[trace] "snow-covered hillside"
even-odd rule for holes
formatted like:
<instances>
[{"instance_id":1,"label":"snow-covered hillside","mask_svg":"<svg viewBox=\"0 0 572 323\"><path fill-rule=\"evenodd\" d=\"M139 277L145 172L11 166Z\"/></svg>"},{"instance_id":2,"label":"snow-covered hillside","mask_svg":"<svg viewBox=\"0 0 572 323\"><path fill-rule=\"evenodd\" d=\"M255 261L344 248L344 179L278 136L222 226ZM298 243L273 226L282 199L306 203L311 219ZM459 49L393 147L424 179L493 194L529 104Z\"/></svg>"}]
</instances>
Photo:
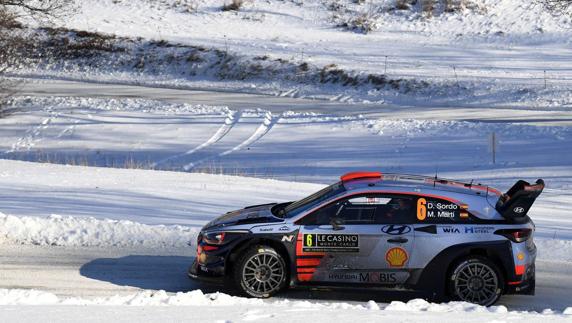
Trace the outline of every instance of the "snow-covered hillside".
<instances>
[{"instance_id":1,"label":"snow-covered hillside","mask_svg":"<svg viewBox=\"0 0 572 323\"><path fill-rule=\"evenodd\" d=\"M565 15L554 16L543 7L530 1L506 0L470 0L466 9L449 12L438 6L431 16L420 11L419 4L407 10L395 10L395 0L368 1L355 3L349 0L267 1L247 1L239 11L222 11L223 0L163 1L120 1L110 0L90 1L76 0L78 12L56 24L61 27L97 32L140 40L133 42L118 42L113 54L105 53L116 40L105 37L75 48L101 48L98 55L88 55L82 60L75 55L51 59L47 57L31 67L12 70L13 74L96 80L110 82L144 83L164 86L221 88L305 97L318 97L357 102L373 102L398 105L499 106L570 107L572 74L570 18ZM368 35L346 30L339 23L366 15L375 27ZM73 34L63 32L70 45L79 40ZM118 65L117 59L125 62L120 70L109 68Z\"/></svg>"}]
</instances>

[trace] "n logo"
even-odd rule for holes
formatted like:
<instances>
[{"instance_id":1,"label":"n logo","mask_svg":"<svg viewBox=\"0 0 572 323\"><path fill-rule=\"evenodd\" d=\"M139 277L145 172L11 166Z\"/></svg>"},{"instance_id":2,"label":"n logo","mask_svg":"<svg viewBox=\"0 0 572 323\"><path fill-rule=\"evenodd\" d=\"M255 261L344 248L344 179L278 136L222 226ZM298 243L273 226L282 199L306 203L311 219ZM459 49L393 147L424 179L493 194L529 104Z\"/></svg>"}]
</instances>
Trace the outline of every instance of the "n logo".
<instances>
[{"instance_id":1,"label":"n logo","mask_svg":"<svg viewBox=\"0 0 572 323\"><path fill-rule=\"evenodd\" d=\"M294 240L294 235L283 235L282 239L280 240L283 242L293 242Z\"/></svg>"}]
</instances>

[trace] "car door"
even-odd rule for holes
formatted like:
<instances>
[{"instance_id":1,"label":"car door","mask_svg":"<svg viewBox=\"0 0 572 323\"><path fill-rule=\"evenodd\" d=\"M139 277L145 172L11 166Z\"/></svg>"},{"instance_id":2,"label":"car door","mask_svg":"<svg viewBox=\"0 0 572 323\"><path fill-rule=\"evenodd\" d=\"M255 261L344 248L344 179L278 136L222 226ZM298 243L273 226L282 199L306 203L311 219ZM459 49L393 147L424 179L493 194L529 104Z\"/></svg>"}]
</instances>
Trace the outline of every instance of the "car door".
<instances>
[{"instance_id":1,"label":"car door","mask_svg":"<svg viewBox=\"0 0 572 323\"><path fill-rule=\"evenodd\" d=\"M297 267L299 280L336 283L391 284L402 284L409 276L407 269L413 248L414 238L411 222L414 217L413 199L406 196L382 194L367 193L348 196L322 206L299 221L300 229L297 244Z\"/></svg>"}]
</instances>

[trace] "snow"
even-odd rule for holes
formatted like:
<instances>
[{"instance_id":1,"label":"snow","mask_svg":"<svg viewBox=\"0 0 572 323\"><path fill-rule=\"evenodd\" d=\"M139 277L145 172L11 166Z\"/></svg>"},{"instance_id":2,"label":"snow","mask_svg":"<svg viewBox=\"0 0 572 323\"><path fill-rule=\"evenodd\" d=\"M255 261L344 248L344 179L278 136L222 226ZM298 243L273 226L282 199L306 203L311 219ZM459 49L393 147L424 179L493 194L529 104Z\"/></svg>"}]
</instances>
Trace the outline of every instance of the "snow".
<instances>
[{"instance_id":1,"label":"snow","mask_svg":"<svg viewBox=\"0 0 572 323\"><path fill-rule=\"evenodd\" d=\"M342 8L331 11L329 2L314 0L300 2L286 1L249 1L240 12L221 12L223 0L196 1L198 8L190 12L178 1L97 1L76 0L79 12L58 22L58 26L104 33L134 39L141 37L146 40L163 41L190 46L212 47L229 53L224 56L231 61L222 67L220 58L211 51L201 56L202 63L184 62L185 48L155 48L146 43L126 45L137 58L134 62L126 58L129 54L114 53L113 60L105 57L95 61L45 61L29 68L21 67L13 71L14 75L112 82L151 84L158 86L232 89L248 92L259 92L298 97L318 97L349 102L367 102L403 106L450 106L539 107L570 107L571 99L570 88L570 18L565 15L553 16L541 6L516 0L472 0L474 8L448 13L438 9L433 17L429 18L420 13L418 6L409 11L390 10L395 1L371 1L359 6L348 0L336 1ZM397 91L383 87L379 89L364 83L357 87L315 82L320 71L339 69L353 76L380 75L409 84ZM336 26L336 16L357 16L371 7L380 12L375 20L379 28L367 35L346 31ZM139 74L134 66L142 59L146 72ZM309 63L310 71L297 71L297 65ZM117 60L130 62L120 66L105 64ZM276 63L277 59L288 60L288 64ZM256 57L268 57L264 61Z\"/></svg>"},{"instance_id":2,"label":"snow","mask_svg":"<svg viewBox=\"0 0 572 323\"><path fill-rule=\"evenodd\" d=\"M570 17L552 15L540 6L516 0L471 0L468 8L448 14L439 3L432 18L422 13L418 4L407 11L391 10L395 1L261 1L247 1L239 12L221 12L222 0L102 0L98 1L74 0L78 10L55 25L118 36L107 40L122 50L64 59L48 52L28 66L9 66L8 74L26 81L11 106L16 113L0 120L0 321L185 321L252 321L325 322L335 317L338 321L443 322L571 321L572 223L569 210L572 203L572 154ZM196 235L201 226L220 214L249 205L296 200L338 179L345 172L365 169L425 174L490 184L506 191L516 180L544 178L548 186L529 213L536 225L535 241L538 247L537 296L504 296L497 306L487 308L462 302L432 303L419 299L403 300L362 291L357 294L314 291L289 291L269 301L231 296L234 291L189 281L185 271L194 258ZM373 23L377 28L367 35L347 30L338 24L378 8ZM71 31L50 31L74 44L85 38ZM20 30L39 41L48 40L46 30ZM495 164L491 161L490 134L499 138Z\"/></svg>"},{"instance_id":3,"label":"snow","mask_svg":"<svg viewBox=\"0 0 572 323\"><path fill-rule=\"evenodd\" d=\"M93 218L74 218L69 216L65 217L53 214L45 218L24 216L18 217L0 213L0 235L5 238L5 243L26 244L54 246L89 246L106 247L121 246L154 247L158 248L191 246L195 244L198 228L178 226L164 226L160 225L152 226L125 220L100 220Z\"/></svg>"},{"instance_id":4,"label":"snow","mask_svg":"<svg viewBox=\"0 0 572 323\"><path fill-rule=\"evenodd\" d=\"M407 302L395 301L385 305L370 301L366 303L314 302L290 300L272 300L250 299L218 293L205 294L199 290L169 294L164 291L145 291L123 296L102 297L93 299L73 298L61 298L54 294L35 290L0 289L0 305L36 305L85 306L89 305L108 306L135 306L139 307L170 306L176 306L208 308L215 313L222 313L229 308L244 307L267 307L267 312L278 311L287 312L304 310L310 312L314 311L335 310L354 311L359 318L361 310L366 313L377 312L397 315L409 312L422 312L429 316L433 313L448 314L447 318L455 317L451 314L466 313L470 315L476 313L481 314L485 313L531 319L563 319L566 315L570 315L570 307L561 312L552 311L540 314L529 312L510 311L504 306L497 306L485 307L463 302L453 302L438 304L428 302L421 299L414 299ZM271 315L263 315L257 310L249 310L251 319L260 318L271 318Z\"/></svg>"}]
</instances>

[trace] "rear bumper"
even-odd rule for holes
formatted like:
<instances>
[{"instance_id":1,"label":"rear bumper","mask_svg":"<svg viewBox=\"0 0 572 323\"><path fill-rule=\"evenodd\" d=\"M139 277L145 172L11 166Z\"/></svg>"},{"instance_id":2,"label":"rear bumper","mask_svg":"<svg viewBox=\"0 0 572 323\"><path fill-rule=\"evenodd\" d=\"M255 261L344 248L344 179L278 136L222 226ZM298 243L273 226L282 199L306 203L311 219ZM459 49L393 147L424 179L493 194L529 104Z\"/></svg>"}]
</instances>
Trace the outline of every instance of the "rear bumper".
<instances>
[{"instance_id":1,"label":"rear bumper","mask_svg":"<svg viewBox=\"0 0 572 323\"><path fill-rule=\"evenodd\" d=\"M204 282L216 284L224 284L225 279L224 275L216 271L209 271L208 268L201 268L196 258L193 263L188 270L188 275L191 279Z\"/></svg>"},{"instance_id":2,"label":"rear bumper","mask_svg":"<svg viewBox=\"0 0 572 323\"><path fill-rule=\"evenodd\" d=\"M505 294L535 295L535 266L533 263L527 270L524 276L522 281L512 282L508 282L507 288Z\"/></svg>"}]
</instances>

